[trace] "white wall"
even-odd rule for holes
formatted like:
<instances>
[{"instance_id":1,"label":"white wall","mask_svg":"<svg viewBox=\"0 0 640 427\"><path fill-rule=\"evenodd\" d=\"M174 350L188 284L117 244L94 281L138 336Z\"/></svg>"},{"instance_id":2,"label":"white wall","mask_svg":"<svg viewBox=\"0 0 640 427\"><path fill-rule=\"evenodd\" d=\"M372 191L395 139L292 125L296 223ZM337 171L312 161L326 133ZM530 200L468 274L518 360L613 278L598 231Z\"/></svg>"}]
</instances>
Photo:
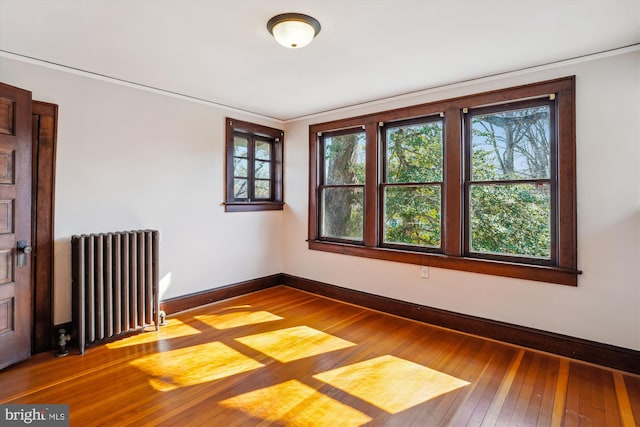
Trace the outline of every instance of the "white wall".
<instances>
[{"instance_id":1,"label":"white wall","mask_svg":"<svg viewBox=\"0 0 640 427\"><path fill-rule=\"evenodd\" d=\"M427 91L411 97L407 96L287 123L285 198L287 205L284 235L284 271L290 274L358 290L434 307L640 350L640 54L637 50L607 57L601 56L586 62L571 61L560 66L549 67ZM579 268L583 270L578 287L573 287L484 275L431 267L429 279L420 279L418 266L308 250L306 244L308 188L300 183L308 183L308 125L331 120L560 77L576 74L577 127L578 248Z\"/></svg>"},{"instance_id":2,"label":"white wall","mask_svg":"<svg viewBox=\"0 0 640 427\"><path fill-rule=\"evenodd\" d=\"M59 112L55 197L55 251L54 320L56 324L71 320L70 236L75 234L147 228L161 230L160 270L164 299L282 272L282 237L283 212L225 213L221 203L224 199L224 118L228 116L280 128L280 123L177 98L0 57L0 81L32 91L33 99L58 104Z\"/></svg>"}]
</instances>

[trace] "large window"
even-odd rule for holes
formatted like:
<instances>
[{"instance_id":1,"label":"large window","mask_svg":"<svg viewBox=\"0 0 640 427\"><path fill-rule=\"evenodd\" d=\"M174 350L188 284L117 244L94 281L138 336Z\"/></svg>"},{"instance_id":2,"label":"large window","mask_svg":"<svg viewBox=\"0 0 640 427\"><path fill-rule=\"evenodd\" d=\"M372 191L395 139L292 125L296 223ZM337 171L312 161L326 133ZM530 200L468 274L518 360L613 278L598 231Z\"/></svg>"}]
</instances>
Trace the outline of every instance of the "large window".
<instances>
[{"instance_id":1,"label":"large window","mask_svg":"<svg viewBox=\"0 0 640 427\"><path fill-rule=\"evenodd\" d=\"M391 247L408 245L417 248L440 250L442 245L441 237L442 233L443 144L443 119L424 118L381 125L381 134L384 158L381 188L382 200L381 230L382 244Z\"/></svg>"},{"instance_id":2,"label":"large window","mask_svg":"<svg viewBox=\"0 0 640 427\"><path fill-rule=\"evenodd\" d=\"M556 172L555 161L555 127L554 102L547 98L513 105L474 109L465 116L465 148L466 168L465 209L467 230L465 252L470 255L499 259L514 257L528 258L526 262L551 264L553 260L555 237L552 220L555 210L555 185Z\"/></svg>"},{"instance_id":3,"label":"large window","mask_svg":"<svg viewBox=\"0 0 640 427\"><path fill-rule=\"evenodd\" d=\"M321 218L320 237L346 241L363 242L364 212L365 158L365 133L360 129L334 132L323 135L321 139L322 161L323 167L321 173L320 193L321 205Z\"/></svg>"},{"instance_id":4,"label":"large window","mask_svg":"<svg viewBox=\"0 0 640 427\"><path fill-rule=\"evenodd\" d=\"M572 77L314 125L310 127L310 154L309 247L313 249L374 258L571 285L577 285L575 182L575 144L574 81Z\"/></svg>"},{"instance_id":5,"label":"large window","mask_svg":"<svg viewBox=\"0 0 640 427\"><path fill-rule=\"evenodd\" d=\"M225 210L230 211L281 210L283 205L282 198L282 148L284 133L280 130L233 119L227 118L226 143L226 193Z\"/></svg>"}]
</instances>

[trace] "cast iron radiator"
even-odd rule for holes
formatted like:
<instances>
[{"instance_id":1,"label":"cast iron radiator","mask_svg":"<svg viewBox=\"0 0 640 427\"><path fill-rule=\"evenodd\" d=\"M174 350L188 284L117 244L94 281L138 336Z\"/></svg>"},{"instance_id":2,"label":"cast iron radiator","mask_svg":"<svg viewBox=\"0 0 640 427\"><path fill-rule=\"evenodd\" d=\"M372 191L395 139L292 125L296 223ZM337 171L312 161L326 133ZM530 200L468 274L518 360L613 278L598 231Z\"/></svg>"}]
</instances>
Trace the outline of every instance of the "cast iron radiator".
<instances>
[{"instance_id":1,"label":"cast iron radiator","mask_svg":"<svg viewBox=\"0 0 640 427\"><path fill-rule=\"evenodd\" d=\"M157 331L159 325L158 266L158 252L159 232L154 230L138 230L130 231L72 236L72 319L77 337L79 353L83 354L86 346L104 340L149 326L153 323Z\"/></svg>"}]
</instances>

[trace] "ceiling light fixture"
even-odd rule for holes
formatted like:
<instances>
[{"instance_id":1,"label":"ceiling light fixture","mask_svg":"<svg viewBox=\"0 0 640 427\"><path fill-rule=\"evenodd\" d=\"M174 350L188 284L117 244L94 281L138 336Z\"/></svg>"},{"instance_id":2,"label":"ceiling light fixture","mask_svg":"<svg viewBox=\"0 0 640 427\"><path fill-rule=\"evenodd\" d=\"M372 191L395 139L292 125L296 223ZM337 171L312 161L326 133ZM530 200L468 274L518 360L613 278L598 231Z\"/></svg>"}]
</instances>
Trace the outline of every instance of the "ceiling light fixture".
<instances>
[{"instance_id":1,"label":"ceiling light fixture","mask_svg":"<svg viewBox=\"0 0 640 427\"><path fill-rule=\"evenodd\" d=\"M308 45L321 30L321 26L319 22L311 16L295 13L287 13L275 16L268 21L267 26L268 31L272 34L276 41L281 45L288 48L300 48Z\"/></svg>"}]
</instances>

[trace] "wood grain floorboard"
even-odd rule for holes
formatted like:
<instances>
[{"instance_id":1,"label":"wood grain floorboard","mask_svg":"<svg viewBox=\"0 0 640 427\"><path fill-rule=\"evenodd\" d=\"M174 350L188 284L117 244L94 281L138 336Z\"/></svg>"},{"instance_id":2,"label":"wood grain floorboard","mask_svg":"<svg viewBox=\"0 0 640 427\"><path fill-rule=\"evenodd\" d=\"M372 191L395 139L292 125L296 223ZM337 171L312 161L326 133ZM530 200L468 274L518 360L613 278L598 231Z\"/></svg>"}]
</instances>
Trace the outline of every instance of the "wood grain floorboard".
<instances>
[{"instance_id":1,"label":"wood grain floorboard","mask_svg":"<svg viewBox=\"0 0 640 427\"><path fill-rule=\"evenodd\" d=\"M173 315L159 332L150 331L86 349L86 353L58 359L44 353L0 372L0 404L69 403L71 426L361 426L637 426L640 421L640 376L634 375L452 331L333 300L283 286L278 286Z\"/></svg>"}]
</instances>

